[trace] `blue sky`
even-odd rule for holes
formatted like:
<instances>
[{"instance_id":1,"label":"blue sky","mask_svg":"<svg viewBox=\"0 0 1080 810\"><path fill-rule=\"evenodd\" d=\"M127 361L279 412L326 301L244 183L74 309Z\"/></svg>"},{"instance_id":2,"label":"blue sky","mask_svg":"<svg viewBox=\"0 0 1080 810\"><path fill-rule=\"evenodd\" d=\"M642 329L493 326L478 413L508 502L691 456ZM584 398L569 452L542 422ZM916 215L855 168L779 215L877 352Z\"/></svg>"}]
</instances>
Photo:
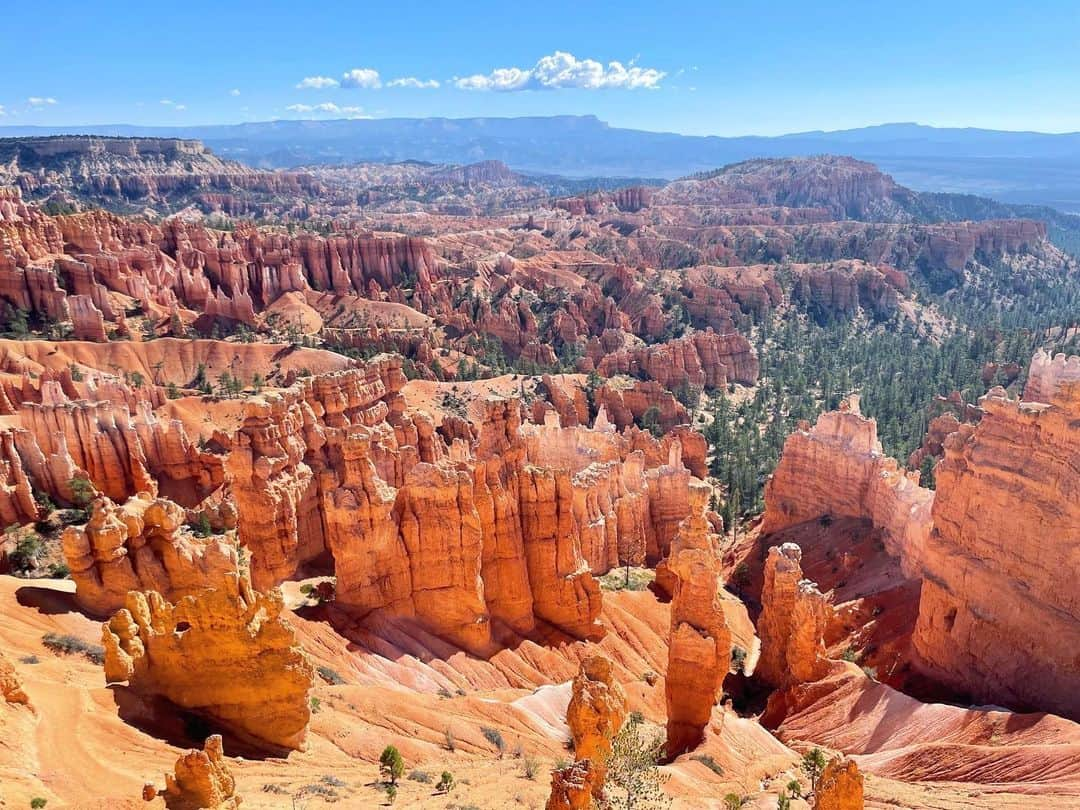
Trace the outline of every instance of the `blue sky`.
<instances>
[{"instance_id":1,"label":"blue sky","mask_svg":"<svg viewBox=\"0 0 1080 810\"><path fill-rule=\"evenodd\" d=\"M61 2L7 4L0 40L5 72L0 84L0 125L149 124L176 125L298 118L595 114L613 125L697 134L767 134L904 121L937 125L1061 131L1080 131L1080 10L1075 0L1044 0L1040 3L972 2L751 2L439 2L355 3L199 2L168 3Z\"/></svg>"}]
</instances>

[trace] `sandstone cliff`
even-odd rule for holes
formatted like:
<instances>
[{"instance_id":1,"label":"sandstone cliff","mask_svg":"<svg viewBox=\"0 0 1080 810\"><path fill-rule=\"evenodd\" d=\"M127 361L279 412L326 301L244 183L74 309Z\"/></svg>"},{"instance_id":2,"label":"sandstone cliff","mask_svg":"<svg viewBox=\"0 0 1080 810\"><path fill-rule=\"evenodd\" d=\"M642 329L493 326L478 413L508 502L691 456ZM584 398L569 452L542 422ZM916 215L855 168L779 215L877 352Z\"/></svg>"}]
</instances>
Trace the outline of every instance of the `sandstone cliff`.
<instances>
[{"instance_id":1,"label":"sandstone cliff","mask_svg":"<svg viewBox=\"0 0 1080 810\"><path fill-rule=\"evenodd\" d=\"M918 486L918 473L908 473L894 460L883 455L874 420L861 417L856 398L843 403L839 411L823 413L813 428L803 422L786 440L781 458L765 489L765 511L761 532L768 534L793 525L824 516L866 517L886 533L886 547L890 554L899 558L907 576L919 576L932 520L931 514L934 492Z\"/></svg>"},{"instance_id":2,"label":"sandstone cliff","mask_svg":"<svg viewBox=\"0 0 1080 810\"><path fill-rule=\"evenodd\" d=\"M129 592L125 608L117 612L102 628L106 679L108 683L128 682L129 688L141 694L161 696L180 707L201 713L253 742L277 749L304 749L310 712L307 698L313 684L314 671L283 616L282 595L276 590L265 595L253 590L248 580L229 574L220 588L185 597L172 604L155 592Z\"/></svg>"},{"instance_id":3,"label":"sandstone cliff","mask_svg":"<svg viewBox=\"0 0 1080 810\"><path fill-rule=\"evenodd\" d=\"M1062 377L1054 387L1037 389L1041 402L1015 401L997 387L979 402L985 413L978 426L964 425L945 441L945 458L936 469L937 492L933 505L934 527L925 556L926 572L913 642L924 667L936 677L981 701L1055 712L1074 719L1080 718L1080 703L1076 688L1076 650L1080 648L1080 596L1075 588L1061 586L1080 572L1080 552L1074 540L1080 535L1080 476L1075 463L1080 454L1080 383Z\"/></svg>"}]
</instances>

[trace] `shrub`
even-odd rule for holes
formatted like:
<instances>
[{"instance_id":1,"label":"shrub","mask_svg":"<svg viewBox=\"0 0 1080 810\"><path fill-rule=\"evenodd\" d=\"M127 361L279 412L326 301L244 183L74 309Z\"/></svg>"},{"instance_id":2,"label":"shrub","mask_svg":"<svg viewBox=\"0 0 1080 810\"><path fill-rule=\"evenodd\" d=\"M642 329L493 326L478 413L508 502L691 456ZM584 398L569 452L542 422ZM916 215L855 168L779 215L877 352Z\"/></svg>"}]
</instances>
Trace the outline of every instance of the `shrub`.
<instances>
[{"instance_id":1,"label":"shrub","mask_svg":"<svg viewBox=\"0 0 1080 810\"><path fill-rule=\"evenodd\" d=\"M67 579L70 575L70 567L65 563L55 563L50 565L48 571L49 577L55 579Z\"/></svg>"},{"instance_id":2,"label":"shrub","mask_svg":"<svg viewBox=\"0 0 1080 810\"><path fill-rule=\"evenodd\" d=\"M67 634L46 633L42 638L43 645L54 652L65 654L80 654L93 663L100 665L104 663L104 650L101 646L88 643L74 636Z\"/></svg>"},{"instance_id":3,"label":"shrub","mask_svg":"<svg viewBox=\"0 0 1080 810\"><path fill-rule=\"evenodd\" d=\"M19 659L22 664L31 665L40 664L40 659L35 655L25 656Z\"/></svg>"},{"instance_id":4,"label":"shrub","mask_svg":"<svg viewBox=\"0 0 1080 810\"><path fill-rule=\"evenodd\" d=\"M343 788L347 786L345 781L333 775L323 775L320 780L322 783L335 788Z\"/></svg>"},{"instance_id":5,"label":"shrub","mask_svg":"<svg viewBox=\"0 0 1080 810\"><path fill-rule=\"evenodd\" d=\"M877 672L876 668L869 666L863 666L862 670L866 676L873 680L877 681Z\"/></svg>"},{"instance_id":6,"label":"shrub","mask_svg":"<svg viewBox=\"0 0 1080 810\"><path fill-rule=\"evenodd\" d=\"M849 662L857 662L857 651L852 647L847 647L842 654L842 660Z\"/></svg>"},{"instance_id":7,"label":"shrub","mask_svg":"<svg viewBox=\"0 0 1080 810\"><path fill-rule=\"evenodd\" d=\"M328 683L332 685L342 685L346 683L345 679L341 675L331 668L324 666L318 666L317 669L318 674Z\"/></svg>"},{"instance_id":8,"label":"shrub","mask_svg":"<svg viewBox=\"0 0 1080 810\"><path fill-rule=\"evenodd\" d=\"M42 538L35 533L31 532L24 535L17 541L15 549L7 556L12 570L24 573L36 568L38 561L45 555L46 551Z\"/></svg>"},{"instance_id":9,"label":"shrub","mask_svg":"<svg viewBox=\"0 0 1080 810\"><path fill-rule=\"evenodd\" d=\"M72 478L68 482L74 504L80 508L84 508L90 503L94 496L94 488L88 479L76 476Z\"/></svg>"},{"instance_id":10,"label":"shrub","mask_svg":"<svg viewBox=\"0 0 1080 810\"><path fill-rule=\"evenodd\" d=\"M444 733L447 750L453 753L456 749L456 742L454 734L451 728L447 727Z\"/></svg>"},{"instance_id":11,"label":"shrub","mask_svg":"<svg viewBox=\"0 0 1080 810\"><path fill-rule=\"evenodd\" d=\"M645 718L642 712L636 710L629 713L628 720L632 723L643 723Z\"/></svg>"},{"instance_id":12,"label":"shrub","mask_svg":"<svg viewBox=\"0 0 1080 810\"><path fill-rule=\"evenodd\" d=\"M452 791L455 785L455 781L453 776L448 770L441 773L441 777L435 788L437 792L448 793Z\"/></svg>"},{"instance_id":13,"label":"shrub","mask_svg":"<svg viewBox=\"0 0 1080 810\"><path fill-rule=\"evenodd\" d=\"M47 799L40 797L36 797L31 800L30 806L35 810L39 810L47 805Z\"/></svg>"},{"instance_id":14,"label":"shrub","mask_svg":"<svg viewBox=\"0 0 1080 810\"><path fill-rule=\"evenodd\" d=\"M501 758L505 754L506 744L500 732L496 729L488 727L481 727L481 731L486 740L496 748Z\"/></svg>"},{"instance_id":15,"label":"shrub","mask_svg":"<svg viewBox=\"0 0 1080 810\"><path fill-rule=\"evenodd\" d=\"M390 785L395 785L398 778L402 776L404 772L404 762L397 748L392 745L388 745L384 749L380 757L380 772L385 778L389 778Z\"/></svg>"},{"instance_id":16,"label":"shrub","mask_svg":"<svg viewBox=\"0 0 1080 810\"><path fill-rule=\"evenodd\" d=\"M420 770L414 770L409 773L407 777L409 780L418 782L424 784L429 784L433 781L433 777L429 772Z\"/></svg>"},{"instance_id":17,"label":"shrub","mask_svg":"<svg viewBox=\"0 0 1080 810\"><path fill-rule=\"evenodd\" d=\"M787 795L785 791L781 791L778 797L777 804L777 810L790 810L791 806L791 799Z\"/></svg>"},{"instance_id":18,"label":"shrub","mask_svg":"<svg viewBox=\"0 0 1080 810\"><path fill-rule=\"evenodd\" d=\"M732 666L736 672L742 674L744 670L747 654L746 650L738 646L733 646L731 654L731 662Z\"/></svg>"},{"instance_id":19,"label":"shrub","mask_svg":"<svg viewBox=\"0 0 1080 810\"><path fill-rule=\"evenodd\" d=\"M391 784L386 786L386 792L388 803L392 805L395 803L397 796L397 789L395 785Z\"/></svg>"},{"instance_id":20,"label":"shrub","mask_svg":"<svg viewBox=\"0 0 1080 810\"><path fill-rule=\"evenodd\" d=\"M692 760L699 762L719 776L724 776L724 769L711 755L705 754L696 754L691 756Z\"/></svg>"},{"instance_id":21,"label":"shrub","mask_svg":"<svg viewBox=\"0 0 1080 810\"><path fill-rule=\"evenodd\" d=\"M728 810L739 810L745 802L746 798L734 793L729 793L724 796L724 807Z\"/></svg>"},{"instance_id":22,"label":"shrub","mask_svg":"<svg viewBox=\"0 0 1080 810\"><path fill-rule=\"evenodd\" d=\"M802 787L797 779L792 779L786 784L786 789L794 798L801 798Z\"/></svg>"},{"instance_id":23,"label":"shrub","mask_svg":"<svg viewBox=\"0 0 1080 810\"><path fill-rule=\"evenodd\" d=\"M438 695L443 699L450 699L453 695L447 688L443 687L438 690Z\"/></svg>"},{"instance_id":24,"label":"shrub","mask_svg":"<svg viewBox=\"0 0 1080 810\"><path fill-rule=\"evenodd\" d=\"M321 701L319 697L312 696L310 699L310 705L311 713L318 713L321 708Z\"/></svg>"},{"instance_id":25,"label":"shrub","mask_svg":"<svg viewBox=\"0 0 1080 810\"><path fill-rule=\"evenodd\" d=\"M288 791L284 786L274 783L267 783L262 786L262 791L266 793L270 793L278 795L287 795Z\"/></svg>"},{"instance_id":26,"label":"shrub","mask_svg":"<svg viewBox=\"0 0 1080 810\"><path fill-rule=\"evenodd\" d=\"M523 763L523 771L526 778L530 780L535 780L536 776L539 771L539 764L536 759L529 757L525 757Z\"/></svg>"}]
</instances>

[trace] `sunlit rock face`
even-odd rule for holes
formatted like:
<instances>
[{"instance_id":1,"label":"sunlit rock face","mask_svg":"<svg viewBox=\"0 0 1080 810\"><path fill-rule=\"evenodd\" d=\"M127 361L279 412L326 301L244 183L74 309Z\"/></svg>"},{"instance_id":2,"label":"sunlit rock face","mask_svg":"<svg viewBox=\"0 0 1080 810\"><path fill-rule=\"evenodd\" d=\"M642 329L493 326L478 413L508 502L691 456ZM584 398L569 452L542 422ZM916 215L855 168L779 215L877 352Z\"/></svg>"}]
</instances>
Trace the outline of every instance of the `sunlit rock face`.
<instances>
[{"instance_id":1,"label":"sunlit rock face","mask_svg":"<svg viewBox=\"0 0 1080 810\"><path fill-rule=\"evenodd\" d=\"M1034 391L1042 401L1011 400L1002 388L993 389L979 402L985 413L978 426L963 425L945 441L945 458L936 469L937 492L933 507L934 527L925 556L925 576L913 644L928 672L978 700L1023 708L1049 710L1074 719L1080 718L1080 694L1076 688L1080 662L1080 592L1070 585L1080 573L1080 467L1080 384L1066 373L1045 375Z\"/></svg>"}]
</instances>

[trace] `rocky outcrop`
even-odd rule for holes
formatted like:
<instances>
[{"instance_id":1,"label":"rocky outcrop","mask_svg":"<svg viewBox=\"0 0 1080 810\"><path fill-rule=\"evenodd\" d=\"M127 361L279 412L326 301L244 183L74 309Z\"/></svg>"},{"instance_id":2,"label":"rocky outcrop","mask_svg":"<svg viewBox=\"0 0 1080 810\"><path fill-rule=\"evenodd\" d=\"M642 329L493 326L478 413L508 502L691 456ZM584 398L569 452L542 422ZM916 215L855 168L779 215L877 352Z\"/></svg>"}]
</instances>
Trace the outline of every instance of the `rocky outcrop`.
<instances>
[{"instance_id":1,"label":"rocky outcrop","mask_svg":"<svg viewBox=\"0 0 1080 810\"><path fill-rule=\"evenodd\" d=\"M238 550L233 533L205 538L196 537L185 525L185 511L173 502L143 493L118 506L106 497L97 498L91 505L89 518L83 527L73 526L66 528L61 538L65 558L76 586L75 599L82 609L95 616L106 616L125 606L128 591L155 591L170 602L208 588L222 587L227 576L238 571Z\"/></svg>"},{"instance_id":2,"label":"rocky outcrop","mask_svg":"<svg viewBox=\"0 0 1080 810\"><path fill-rule=\"evenodd\" d=\"M551 791L545 810L593 810L597 805L594 799L594 792L603 787L603 781L599 779L592 761L587 759L576 761L562 768L553 769L551 776Z\"/></svg>"},{"instance_id":3,"label":"rocky outcrop","mask_svg":"<svg viewBox=\"0 0 1080 810\"><path fill-rule=\"evenodd\" d=\"M574 678L572 696L567 709L567 723L570 729L577 761L591 761L590 773L593 777L593 794L599 799L602 794L612 742L627 716L626 696L620 684L614 678L612 661L600 655L592 655L582 660L579 672Z\"/></svg>"},{"instance_id":4,"label":"rocky outcrop","mask_svg":"<svg viewBox=\"0 0 1080 810\"><path fill-rule=\"evenodd\" d=\"M814 796L814 810L864 810L863 790L864 779L855 761L846 757L838 757L829 761L819 779Z\"/></svg>"},{"instance_id":5,"label":"rocky outcrop","mask_svg":"<svg viewBox=\"0 0 1080 810\"><path fill-rule=\"evenodd\" d=\"M654 380L670 390L686 385L711 389L722 388L730 381L749 385L756 382L759 369L756 354L745 338L736 332L720 334L709 329L679 339L644 347L625 349L604 355L598 341L590 343L587 353L601 375L627 374L643 379Z\"/></svg>"},{"instance_id":6,"label":"rocky outcrop","mask_svg":"<svg viewBox=\"0 0 1080 810\"><path fill-rule=\"evenodd\" d=\"M0 652L0 697L7 703L14 704L29 705L29 698L25 692L12 663Z\"/></svg>"},{"instance_id":7,"label":"rocky outcrop","mask_svg":"<svg viewBox=\"0 0 1080 810\"><path fill-rule=\"evenodd\" d=\"M720 563L715 535L706 515L711 488L700 481L690 485L690 514L680 525L672 544L667 564L674 583L671 607L671 627L667 675L665 685L667 713L667 752L673 758L696 747L702 740L713 709L721 694L724 680L730 668L732 645L720 600Z\"/></svg>"},{"instance_id":8,"label":"rocky outcrop","mask_svg":"<svg viewBox=\"0 0 1080 810\"><path fill-rule=\"evenodd\" d=\"M1076 652L1080 647L1080 593L1061 583L1074 581L1080 571L1080 472L1075 461L1080 455L1080 382L1062 379L1051 387L1036 387L1041 402L1011 400L1003 389L995 388L979 401L985 415L977 426L963 425L945 441L945 457L935 470L937 490L933 506L934 527L924 558L925 573L913 643L922 665L931 675L978 700L1019 708L1050 711L1080 720Z\"/></svg>"},{"instance_id":9,"label":"rocky outcrop","mask_svg":"<svg viewBox=\"0 0 1080 810\"><path fill-rule=\"evenodd\" d=\"M829 604L814 583L802 578L801 549L795 543L786 543L782 546L769 548L764 570L764 584L761 596L762 609L756 626L761 642L761 650L755 672L764 682L781 689L819 679L828 671L823 640L829 617Z\"/></svg>"},{"instance_id":10,"label":"rocky outcrop","mask_svg":"<svg viewBox=\"0 0 1080 810\"><path fill-rule=\"evenodd\" d=\"M803 422L786 440L780 461L765 488L765 512L762 524L763 535L824 516L866 518L885 531L886 547L890 554L899 558L908 576L919 576L925 547L932 522L931 511L934 493L918 485L919 474L905 471L895 460L883 455L874 420L860 416L857 397L843 402L840 410L821 414L813 428Z\"/></svg>"},{"instance_id":11,"label":"rocky outcrop","mask_svg":"<svg viewBox=\"0 0 1080 810\"><path fill-rule=\"evenodd\" d=\"M211 735L205 740L203 750L192 749L178 758L172 774L166 774L166 787L163 793L167 807L171 810L236 810L242 803L241 797L236 794L236 784L224 755L221 735Z\"/></svg>"},{"instance_id":12,"label":"rocky outcrop","mask_svg":"<svg viewBox=\"0 0 1080 810\"><path fill-rule=\"evenodd\" d=\"M310 710L307 697L313 685L314 670L282 615L284 607L280 592L259 593L243 578L231 573L220 588L184 597L173 605L156 592L129 592L125 608L117 612L102 628L107 683L126 682L135 693L164 697L179 707L200 713L252 742L275 749L301 749L305 746Z\"/></svg>"},{"instance_id":13,"label":"rocky outcrop","mask_svg":"<svg viewBox=\"0 0 1080 810\"><path fill-rule=\"evenodd\" d=\"M1039 349L1032 359L1023 395L1025 401L1049 403L1057 390L1065 383L1080 381L1080 357L1076 356L1067 357L1062 352L1052 357L1044 349Z\"/></svg>"}]
</instances>

